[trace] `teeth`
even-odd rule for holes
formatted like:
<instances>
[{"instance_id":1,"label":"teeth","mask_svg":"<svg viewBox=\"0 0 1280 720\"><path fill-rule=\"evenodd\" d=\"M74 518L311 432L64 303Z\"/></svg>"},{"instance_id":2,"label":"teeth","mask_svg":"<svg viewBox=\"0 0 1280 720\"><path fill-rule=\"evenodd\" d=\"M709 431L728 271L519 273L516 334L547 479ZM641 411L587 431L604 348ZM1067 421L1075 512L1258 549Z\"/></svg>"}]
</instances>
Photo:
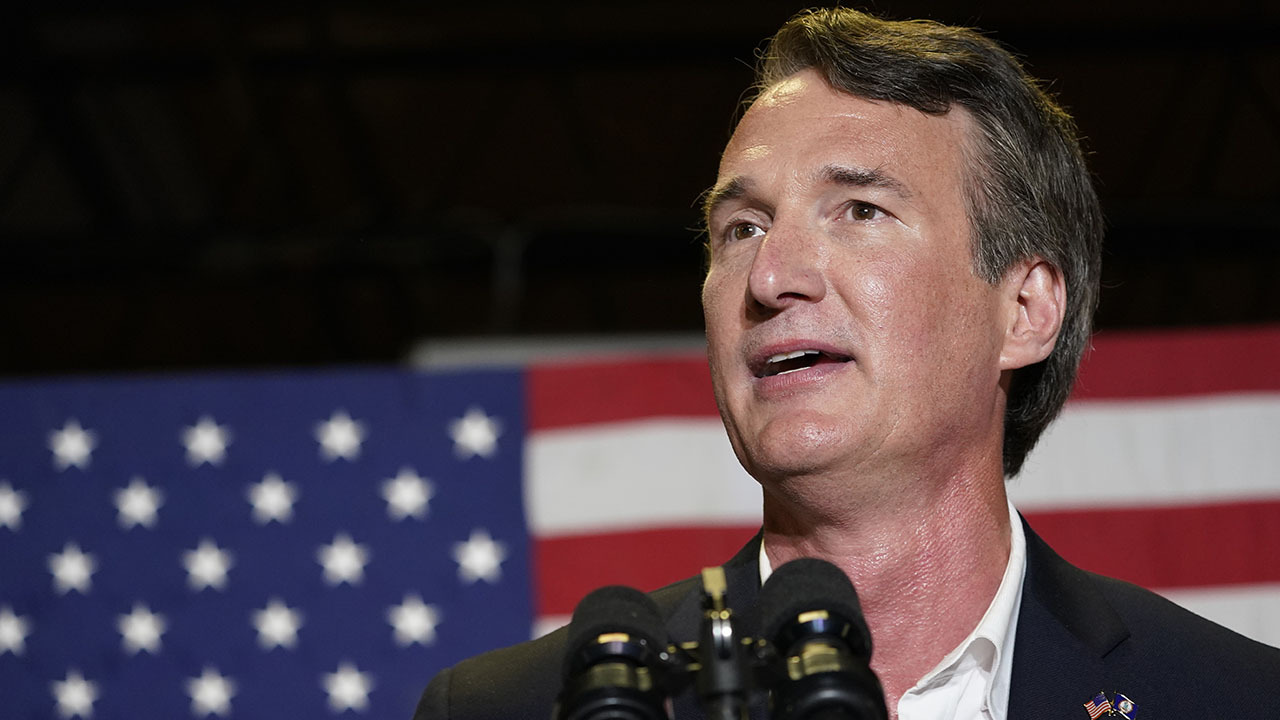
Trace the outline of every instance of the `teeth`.
<instances>
[{"instance_id":1,"label":"teeth","mask_svg":"<svg viewBox=\"0 0 1280 720\"><path fill-rule=\"evenodd\" d=\"M771 364L801 357L805 355L812 354L816 355L821 353L816 350L799 350L788 353L781 353L773 356L768 359L766 364Z\"/></svg>"},{"instance_id":2,"label":"teeth","mask_svg":"<svg viewBox=\"0 0 1280 720\"><path fill-rule=\"evenodd\" d=\"M784 353L779 353L767 359L761 377L777 376L810 368L818 361L817 356L821 355L820 351L812 349L802 349Z\"/></svg>"},{"instance_id":3,"label":"teeth","mask_svg":"<svg viewBox=\"0 0 1280 720\"><path fill-rule=\"evenodd\" d=\"M795 368L776 373L775 377L797 372L808 369L810 369L806 367L799 367Z\"/></svg>"}]
</instances>

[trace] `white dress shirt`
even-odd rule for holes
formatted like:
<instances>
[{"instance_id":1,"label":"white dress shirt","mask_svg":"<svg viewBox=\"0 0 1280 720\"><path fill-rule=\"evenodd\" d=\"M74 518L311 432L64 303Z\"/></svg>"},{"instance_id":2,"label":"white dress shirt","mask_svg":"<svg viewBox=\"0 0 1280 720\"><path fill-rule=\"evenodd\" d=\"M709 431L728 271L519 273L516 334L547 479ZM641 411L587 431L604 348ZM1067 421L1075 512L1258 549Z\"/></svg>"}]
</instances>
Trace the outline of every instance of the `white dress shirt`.
<instances>
[{"instance_id":1,"label":"white dress shirt","mask_svg":"<svg viewBox=\"0 0 1280 720\"><path fill-rule=\"evenodd\" d=\"M1024 531L1014 506L1009 502L1011 529L1010 555L997 592L981 620L965 639L899 699L898 720L1006 720L1014 643L1026 563ZM760 572L762 585L773 572L762 542L760 554Z\"/></svg>"}]
</instances>

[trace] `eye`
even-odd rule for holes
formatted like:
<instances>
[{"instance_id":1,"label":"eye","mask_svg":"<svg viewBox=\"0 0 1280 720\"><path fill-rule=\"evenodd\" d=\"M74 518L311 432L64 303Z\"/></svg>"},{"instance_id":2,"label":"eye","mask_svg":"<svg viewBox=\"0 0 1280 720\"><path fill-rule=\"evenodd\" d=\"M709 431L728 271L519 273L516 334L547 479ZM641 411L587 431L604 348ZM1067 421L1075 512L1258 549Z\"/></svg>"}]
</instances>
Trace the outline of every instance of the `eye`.
<instances>
[{"instance_id":1,"label":"eye","mask_svg":"<svg viewBox=\"0 0 1280 720\"><path fill-rule=\"evenodd\" d=\"M866 221L875 220L888 214L877 206L869 203L856 201L851 204L848 211L851 219L859 221Z\"/></svg>"},{"instance_id":2,"label":"eye","mask_svg":"<svg viewBox=\"0 0 1280 720\"><path fill-rule=\"evenodd\" d=\"M744 221L735 223L728 228L727 233L728 239L732 241L744 240L764 234L764 230L754 223Z\"/></svg>"}]
</instances>

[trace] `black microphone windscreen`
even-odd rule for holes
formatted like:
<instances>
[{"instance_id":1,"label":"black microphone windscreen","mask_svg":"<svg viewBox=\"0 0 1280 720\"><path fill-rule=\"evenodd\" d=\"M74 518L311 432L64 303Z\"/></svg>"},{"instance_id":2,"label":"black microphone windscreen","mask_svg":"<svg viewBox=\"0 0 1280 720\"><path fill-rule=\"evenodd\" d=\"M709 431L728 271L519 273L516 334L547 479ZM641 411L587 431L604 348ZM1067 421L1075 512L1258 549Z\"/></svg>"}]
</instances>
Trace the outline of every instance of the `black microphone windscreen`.
<instances>
[{"instance_id":1,"label":"black microphone windscreen","mask_svg":"<svg viewBox=\"0 0 1280 720\"><path fill-rule=\"evenodd\" d=\"M844 572L829 562L814 558L800 558L787 563L774 571L764 585L759 596L759 606L765 637L774 643L782 630L802 613L819 610L837 614L855 624L869 649L870 638L854 587Z\"/></svg>"},{"instance_id":2,"label":"black microphone windscreen","mask_svg":"<svg viewBox=\"0 0 1280 720\"><path fill-rule=\"evenodd\" d=\"M565 678L572 673L571 665L575 652L600 634L622 632L642 639L657 651L666 646L657 640L666 636L665 625L655 603L645 594L633 588L622 586L606 586L593 591L583 598L576 607L568 631L568 642L564 670Z\"/></svg>"}]
</instances>

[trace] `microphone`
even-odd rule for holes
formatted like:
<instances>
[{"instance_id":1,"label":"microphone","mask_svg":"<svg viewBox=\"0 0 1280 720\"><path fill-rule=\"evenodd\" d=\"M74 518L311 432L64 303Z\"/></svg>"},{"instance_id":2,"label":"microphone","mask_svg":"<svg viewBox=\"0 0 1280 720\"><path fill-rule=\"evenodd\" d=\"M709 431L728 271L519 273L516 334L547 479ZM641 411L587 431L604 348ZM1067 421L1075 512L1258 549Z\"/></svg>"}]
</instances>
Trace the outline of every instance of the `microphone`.
<instances>
[{"instance_id":1,"label":"microphone","mask_svg":"<svg viewBox=\"0 0 1280 720\"><path fill-rule=\"evenodd\" d=\"M570 622L563 669L564 684L552 716L558 720L669 720L664 689L667 655L666 643L658 640L665 637L664 623L653 601L640 591L625 586L606 586L593 591L580 601Z\"/></svg>"},{"instance_id":2,"label":"microphone","mask_svg":"<svg viewBox=\"0 0 1280 720\"><path fill-rule=\"evenodd\" d=\"M887 711L882 688L878 679L869 666L872 648L871 639L854 588L844 572L828 562L812 558L801 558L783 565L772 574L761 590L759 604L765 637L784 661L771 696L773 720L886 720Z\"/></svg>"}]
</instances>

